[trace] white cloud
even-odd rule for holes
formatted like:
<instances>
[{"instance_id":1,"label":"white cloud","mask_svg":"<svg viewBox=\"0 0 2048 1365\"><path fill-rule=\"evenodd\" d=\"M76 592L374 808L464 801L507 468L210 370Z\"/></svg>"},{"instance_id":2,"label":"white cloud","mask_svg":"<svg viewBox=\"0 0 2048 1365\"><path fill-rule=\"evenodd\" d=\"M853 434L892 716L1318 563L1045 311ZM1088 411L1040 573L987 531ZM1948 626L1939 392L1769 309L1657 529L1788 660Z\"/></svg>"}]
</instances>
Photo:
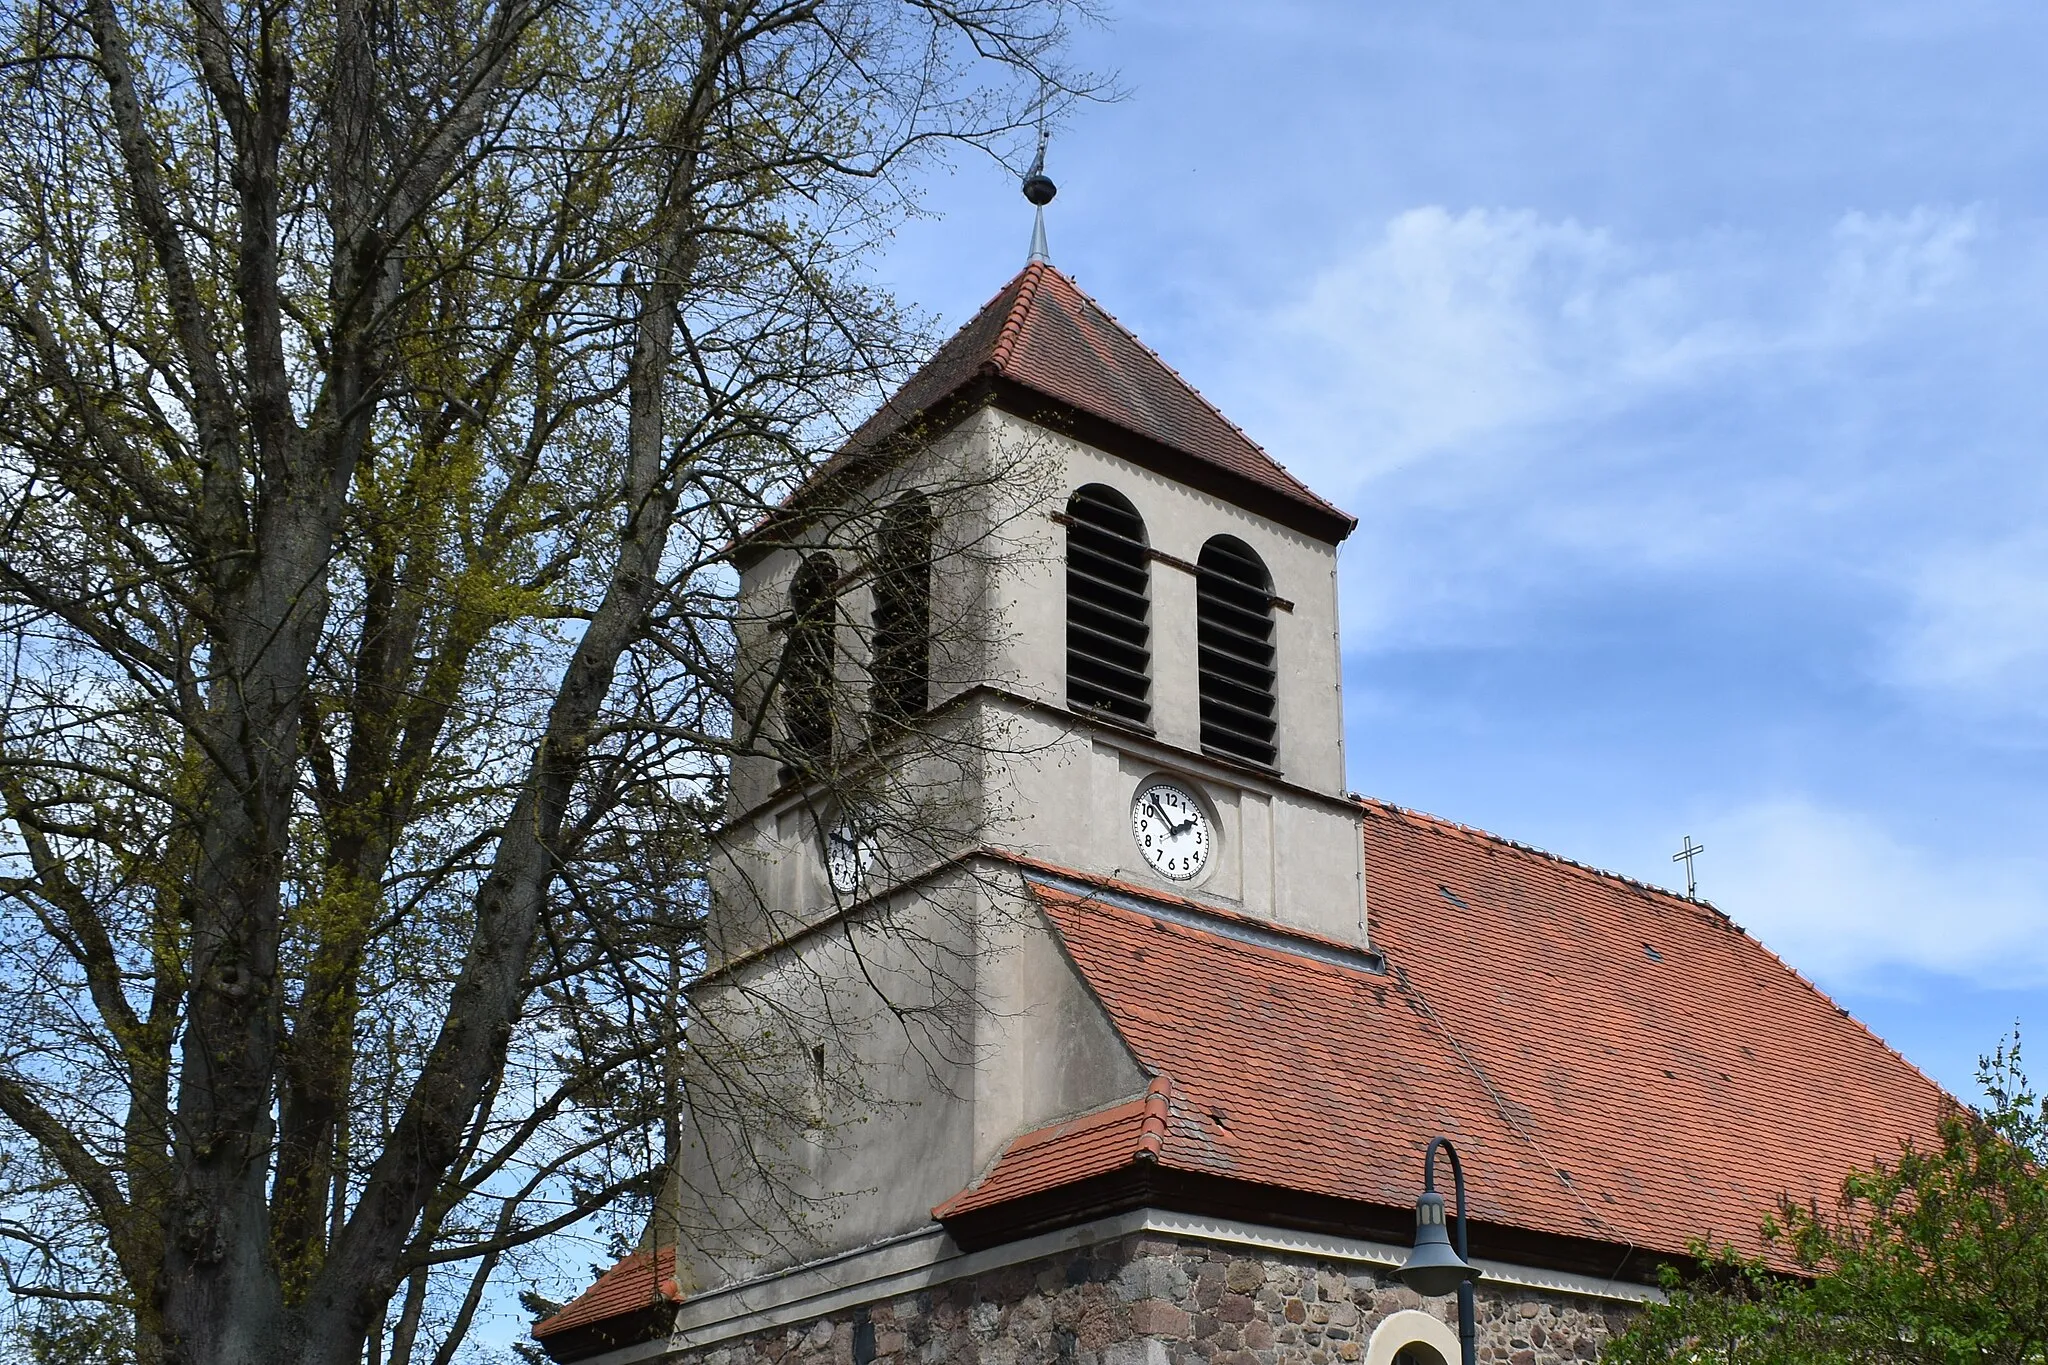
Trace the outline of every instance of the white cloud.
<instances>
[{"instance_id":1,"label":"white cloud","mask_svg":"<svg viewBox=\"0 0 2048 1365\"><path fill-rule=\"evenodd\" d=\"M2048 713L2048 534L2037 530L1992 543L1949 548L1932 554L1913 571L1907 582L1910 604L1904 627L1894 640L1891 666L1894 678L1909 685L1944 692L1979 707Z\"/></svg>"},{"instance_id":2,"label":"white cloud","mask_svg":"<svg viewBox=\"0 0 2048 1365\"><path fill-rule=\"evenodd\" d=\"M1848 344L1865 339L1902 312L1934 303L1957 286L1969 274L1970 249L1981 233L1980 211L1974 206L1959 209L1919 206L1904 214L1847 213L1836 223L1832 235L1832 255L1826 275L1825 288L1807 344Z\"/></svg>"},{"instance_id":3,"label":"white cloud","mask_svg":"<svg viewBox=\"0 0 2048 1365\"><path fill-rule=\"evenodd\" d=\"M1353 486L1431 455L1468 453L1499 431L1605 411L1639 388L1676 382L1756 343L1745 326L1709 316L1697 282L1684 271L1651 267L1604 231L1528 212L1426 207L1401 213L1376 238L1317 275L1299 297L1254 326L1258 344L1246 361L1269 366L1272 383L1288 395L1274 406L1296 420L1286 443Z\"/></svg>"},{"instance_id":4,"label":"white cloud","mask_svg":"<svg viewBox=\"0 0 2048 1365\"><path fill-rule=\"evenodd\" d=\"M1661 244L1625 243L1609 230L1523 211L1430 207L1408 210L1312 278L1296 298L1249 322L1235 366L1265 399L1260 429L1279 427L1272 440L1337 487L1359 488L1422 462L1461 468L1501 453L1503 435L1561 424L1581 429L1656 397L1708 385L1741 364L1857 346L1951 293L1968 276L1972 246L1983 232L1979 209L1919 206L1904 214L1846 213L1822 242L1762 243L1722 232Z\"/></svg>"},{"instance_id":5,"label":"white cloud","mask_svg":"<svg viewBox=\"0 0 2048 1365\"><path fill-rule=\"evenodd\" d=\"M1886 969L1902 967L1950 974L1993 987L2025 988L2048 983L2048 859L2022 857L1972 859L1928 851L1897 838L1872 818L1790 799L1759 803L1711 823L1702 837L1710 852L1701 864L1702 891L1795 967L1831 985L1882 991Z\"/></svg>"},{"instance_id":6,"label":"white cloud","mask_svg":"<svg viewBox=\"0 0 2048 1365\"><path fill-rule=\"evenodd\" d=\"M1977 207L1922 206L1900 214L1850 212L1801 241L1766 241L1726 231L1655 243L1533 211L1426 207L1403 211L1313 276L1290 301L1242 320L1229 358L1227 406L1313 486L1362 516L1370 556L1347 572L1344 590L1355 644L1480 642L1518 629L1520 603L1551 589L1579 590L1603 577L1720 569L1740 573L1818 553L1832 535L1868 541L1867 526L1916 514L1918 493L1878 472L1901 455L1887 433L1862 424L1874 397L1839 360L1874 342L1909 334L1919 316L1963 296L1987 228Z\"/></svg>"}]
</instances>

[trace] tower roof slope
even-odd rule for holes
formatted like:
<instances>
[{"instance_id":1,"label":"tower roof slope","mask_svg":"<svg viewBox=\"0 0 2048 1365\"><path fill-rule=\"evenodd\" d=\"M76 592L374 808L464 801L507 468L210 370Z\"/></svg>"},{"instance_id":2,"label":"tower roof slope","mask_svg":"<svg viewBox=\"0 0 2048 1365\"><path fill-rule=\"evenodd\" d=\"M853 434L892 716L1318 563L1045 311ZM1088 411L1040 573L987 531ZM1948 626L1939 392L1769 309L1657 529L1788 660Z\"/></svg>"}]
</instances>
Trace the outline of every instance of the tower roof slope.
<instances>
[{"instance_id":1,"label":"tower roof slope","mask_svg":"<svg viewBox=\"0 0 2048 1365\"><path fill-rule=\"evenodd\" d=\"M1342 540L1356 522L1289 473L1069 278L1046 262L1033 262L1011 280L854 434L849 450L873 449L982 380L1000 384L995 400L1009 408L1027 407L1033 397L1042 402L1020 414L1035 417L1065 409L1140 442L1139 461L1222 494L1250 492L1279 519L1327 540Z\"/></svg>"},{"instance_id":2,"label":"tower roof slope","mask_svg":"<svg viewBox=\"0 0 2048 1365\"><path fill-rule=\"evenodd\" d=\"M1682 1257L1695 1237L1766 1253L1757 1226L1781 1196L1832 1202L1849 1168L1894 1153L1901 1138L1929 1136L1948 1097L1815 988L1713 908L1396 807L1363 804L1371 933L1388 966L1381 976L1227 931L1209 932L1187 916L1153 917L1134 898L1039 886L1036 894L1075 964L1143 1066L1170 1082L1174 1113L1200 1122L1170 1124L1154 1157L1097 1142L1075 1153L1077 1175L1101 1176L1118 1163L1200 1173L1311 1196L1399 1208L1412 1204L1428 1139L1450 1135L1465 1159L1475 1221L1521 1232ZM1022 1141L943 1214L995 1208L1066 1164L1045 1146L1061 1137L1033 1133L1027 1172Z\"/></svg>"}]
</instances>

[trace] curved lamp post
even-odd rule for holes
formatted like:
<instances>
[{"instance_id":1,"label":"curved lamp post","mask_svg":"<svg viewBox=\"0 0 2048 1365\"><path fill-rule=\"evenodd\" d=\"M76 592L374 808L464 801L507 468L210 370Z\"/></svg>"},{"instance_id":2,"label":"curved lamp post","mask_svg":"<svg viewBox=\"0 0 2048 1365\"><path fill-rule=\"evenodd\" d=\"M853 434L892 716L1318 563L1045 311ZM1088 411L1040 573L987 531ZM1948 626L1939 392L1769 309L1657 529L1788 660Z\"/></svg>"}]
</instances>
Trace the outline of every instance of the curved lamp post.
<instances>
[{"instance_id":1,"label":"curved lamp post","mask_svg":"<svg viewBox=\"0 0 2048 1365\"><path fill-rule=\"evenodd\" d=\"M1448 1139L1440 1136L1431 1141L1425 1155L1424 1191L1417 1200L1414 1251L1397 1273L1402 1282L1422 1296L1433 1297L1457 1292L1462 1365L1476 1365L1476 1317L1473 1285L1481 1273L1468 1262L1465 1183L1457 1151ZM1444 1197L1435 1190L1435 1161L1439 1146L1448 1155L1453 1175L1457 1216L1455 1250L1447 1233Z\"/></svg>"}]
</instances>

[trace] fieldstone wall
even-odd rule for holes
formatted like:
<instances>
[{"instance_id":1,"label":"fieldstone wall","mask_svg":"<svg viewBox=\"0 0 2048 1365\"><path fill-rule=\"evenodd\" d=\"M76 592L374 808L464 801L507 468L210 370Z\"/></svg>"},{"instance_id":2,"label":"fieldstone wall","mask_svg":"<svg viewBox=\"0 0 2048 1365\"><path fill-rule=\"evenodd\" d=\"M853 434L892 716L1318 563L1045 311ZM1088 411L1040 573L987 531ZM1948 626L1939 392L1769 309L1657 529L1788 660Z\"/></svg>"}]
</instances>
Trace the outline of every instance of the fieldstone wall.
<instances>
[{"instance_id":1,"label":"fieldstone wall","mask_svg":"<svg viewBox=\"0 0 2048 1365\"><path fill-rule=\"evenodd\" d=\"M1439 1317L1455 1331L1455 1299L1423 1300L1385 1272L1351 1264L1248 1252L1243 1248L1139 1235L1086 1250L988 1273L797 1326L768 1332L673 1357L677 1365L1160 1365L1313 1365L1363 1360L1374 1328L1391 1313L1416 1308ZM1625 1323L1629 1309L1613 1302L1482 1285L1478 1298L1479 1360L1500 1365L1568 1365L1595 1360L1602 1343Z\"/></svg>"}]
</instances>

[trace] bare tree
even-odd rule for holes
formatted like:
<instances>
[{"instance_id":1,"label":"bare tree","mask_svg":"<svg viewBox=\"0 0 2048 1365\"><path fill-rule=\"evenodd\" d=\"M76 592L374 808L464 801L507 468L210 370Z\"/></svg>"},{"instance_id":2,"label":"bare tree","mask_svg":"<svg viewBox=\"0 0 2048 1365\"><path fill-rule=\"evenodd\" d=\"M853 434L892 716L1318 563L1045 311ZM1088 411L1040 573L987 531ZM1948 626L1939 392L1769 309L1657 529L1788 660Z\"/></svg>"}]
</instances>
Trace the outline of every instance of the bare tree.
<instances>
[{"instance_id":1,"label":"bare tree","mask_svg":"<svg viewBox=\"0 0 2048 1365\"><path fill-rule=\"evenodd\" d=\"M809 772L733 676L732 581L720 551L809 473L917 351L919 332L862 274L868 255L913 205L904 177L950 145L994 148L1087 86L1059 63L1076 0L402 0L332 4L14 0L0 75L0 691L0 1261L27 1341L149 1362L447 1361L498 1276L553 1231L647 1204L669 1149L686 985L702 960L705 861L733 755L767 750Z\"/></svg>"}]
</instances>

